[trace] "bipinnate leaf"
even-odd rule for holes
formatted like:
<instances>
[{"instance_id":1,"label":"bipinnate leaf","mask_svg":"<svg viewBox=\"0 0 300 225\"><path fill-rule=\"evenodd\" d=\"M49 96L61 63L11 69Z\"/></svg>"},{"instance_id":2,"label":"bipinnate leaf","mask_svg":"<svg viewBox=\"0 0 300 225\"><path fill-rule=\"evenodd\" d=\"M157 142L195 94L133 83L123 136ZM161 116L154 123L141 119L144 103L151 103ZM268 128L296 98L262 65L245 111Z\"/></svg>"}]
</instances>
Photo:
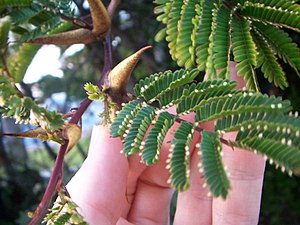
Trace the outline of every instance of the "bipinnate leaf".
<instances>
[{"instance_id":1,"label":"bipinnate leaf","mask_svg":"<svg viewBox=\"0 0 300 225\"><path fill-rule=\"evenodd\" d=\"M244 77L248 89L259 91L259 88L255 72L258 67L257 60L261 62L261 58L255 58L258 53L266 55L265 60L262 66L262 71L269 81L274 83L277 87L284 88L287 86L286 78L274 56L277 55L292 66L299 76L300 57L299 48L282 28L289 29L300 32L300 6L296 1L274 0L270 0L258 1L254 0L248 1L203 0L199 1L193 0L168 0L164 1L157 0L154 12L157 16L157 20L164 25L160 33L158 31L158 40L165 38L168 43L170 54L172 58L179 66L187 68L194 66L200 70L206 72L206 79L215 79L217 76L216 71L219 70L218 78L230 78L230 62L233 53L233 60L238 63L237 68L239 75ZM252 33L258 29L263 38L265 43L254 44ZM267 69L272 66L276 67L273 72ZM273 57L269 58L270 52L274 52ZM277 76L275 74L279 72Z\"/></svg>"}]
</instances>

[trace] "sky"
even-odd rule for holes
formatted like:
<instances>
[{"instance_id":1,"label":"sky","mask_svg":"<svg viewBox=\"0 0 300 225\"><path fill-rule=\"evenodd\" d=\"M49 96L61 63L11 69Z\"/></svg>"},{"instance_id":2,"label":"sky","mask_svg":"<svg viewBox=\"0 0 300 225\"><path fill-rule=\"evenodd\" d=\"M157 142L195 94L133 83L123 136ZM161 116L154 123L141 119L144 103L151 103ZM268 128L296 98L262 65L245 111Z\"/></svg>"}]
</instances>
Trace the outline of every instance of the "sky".
<instances>
[{"instance_id":1,"label":"sky","mask_svg":"<svg viewBox=\"0 0 300 225\"><path fill-rule=\"evenodd\" d=\"M60 68L61 64L60 60L61 56L60 48L54 45L44 45L38 52L35 56L32 62L28 68L25 75L24 80L25 83L32 83L38 81L42 76L47 75L49 74L54 76L61 77L63 76L63 72ZM85 46L82 44L71 45L64 53L64 56L69 56L82 49Z\"/></svg>"}]
</instances>

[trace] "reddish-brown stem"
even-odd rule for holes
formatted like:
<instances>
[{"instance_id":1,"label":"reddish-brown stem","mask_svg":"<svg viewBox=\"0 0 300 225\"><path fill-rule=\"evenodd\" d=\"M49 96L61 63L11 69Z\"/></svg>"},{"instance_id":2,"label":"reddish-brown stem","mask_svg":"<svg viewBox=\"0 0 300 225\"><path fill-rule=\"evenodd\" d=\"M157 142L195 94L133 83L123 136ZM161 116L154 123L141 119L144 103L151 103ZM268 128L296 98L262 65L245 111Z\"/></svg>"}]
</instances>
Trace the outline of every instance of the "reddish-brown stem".
<instances>
[{"instance_id":1,"label":"reddish-brown stem","mask_svg":"<svg viewBox=\"0 0 300 225\"><path fill-rule=\"evenodd\" d=\"M48 184L42 200L37 208L34 213L33 218L30 222L29 225L34 225L38 224L42 221L43 217L47 212L48 208L57 189L60 185L62 181L62 171L64 159L65 152L67 148L68 142L67 140L66 143L62 145L61 146L58 154L56 159L52 174Z\"/></svg>"},{"instance_id":2,"label":"reddish-brown stem","mask_svg":"<svg viewBox=\"0 0 300 225\"><path fill-rule=\"evenodd\" d=\"M57 191L62 181L63 164L64 160L65 153L67 148L68 142L64 143L66 144L61 145L58 155L56 159L53 171L45 192L43 198L35 212L34 216L29 225L35 225L39 224L47 212L50 204L54 195ZM111 69L112 65L112 59L111 46L110 37L110 33L106 36L106 40L104 43L104 65L102 71L101 76L97 84L99 87L102 86L107 79L108 74ZM79 107L73 115L69 122L71 124L77 124L81 118L83 114L91 103L92 102L90 99L86 98L80 105Z\"/></svg>"},{"instance_id":3,"label":"reddish-brown stem","mask_svg":"<svg viewBox=\"0 0 300 225\"><path fill-rule=\"evenodd\" d=\"M118 5L120 4L121 0L111 0L110 4L109 5L107 10L110 17L112 18Z\"/></svg>"}]
</instances>

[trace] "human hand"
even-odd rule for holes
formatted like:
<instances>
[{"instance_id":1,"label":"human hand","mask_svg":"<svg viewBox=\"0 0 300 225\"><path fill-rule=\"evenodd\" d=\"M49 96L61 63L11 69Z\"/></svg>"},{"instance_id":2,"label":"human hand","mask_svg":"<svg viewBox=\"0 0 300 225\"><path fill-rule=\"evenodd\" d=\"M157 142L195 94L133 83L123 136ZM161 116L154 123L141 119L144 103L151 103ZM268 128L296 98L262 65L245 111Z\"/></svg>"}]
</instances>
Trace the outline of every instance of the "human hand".
<instances>
[{"instance_id":1,"label":"human hand","mask_svg":"<svg viewBox=\"0 0 300 225\"><path fill-rule=\"evenodd\" d=\"M138 224L146 225L159 224L168 224L169 216L169 206L173 191L167 182L170 172L165 168L170 146L169 142L172 138L172 134L179 125L175 124L168 133L162 146L159 163L149 167L140 163L140 157L136 155L127 158L119 152L124 148L120 139L110 137L108 127L100 126L94 127L91 139L89 154L81 168L67 186L69 192L72 198L80 207L80 212L89 224L102 225L111 224L115 225ZM174 223L191 225L195 224L257 224L260 206L260 202L265 162L263 158L247 151L223 145L223 161L228 169L232 188L226 200L208 196L209 191L205 184L204 174L199 174L198 169L199 156L195 150L196 143L200 142L200 135L195 135L191 149L191 187L186 191L178 194L178 200ZM222 138L234 139L237 134L227 133ZM208 122L203 128L213 130L213 124ZM237 79L234 66L231 67L231 74ZM189 121L193 121L193 115L189 115L184 118Z\"/></svg>"}]
</instances>

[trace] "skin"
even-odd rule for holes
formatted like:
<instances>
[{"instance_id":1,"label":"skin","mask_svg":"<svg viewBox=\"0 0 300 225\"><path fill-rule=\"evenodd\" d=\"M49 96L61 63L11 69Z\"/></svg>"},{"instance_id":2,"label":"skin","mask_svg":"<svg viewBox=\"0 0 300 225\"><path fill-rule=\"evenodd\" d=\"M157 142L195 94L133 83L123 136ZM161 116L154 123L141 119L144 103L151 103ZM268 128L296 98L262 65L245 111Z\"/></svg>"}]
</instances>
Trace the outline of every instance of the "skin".
<instances>
[{"instance_id":1,"label":"skin","mask_svg":"<svg viewBox=\"0 0 300 225\"><path fill-rule=\"evenodd\" d=\"M88 156L81 168L68 184L67 188L72 198L80 206L80 211L88 223L92 225L127 225L131 224L142 225L158 225L169 224L169 204L174 191L167 182L170 172L165 168L170 146L169 142L172 138L172 134L180 124L175 124L168 133L161 151L160 161L153 166L148 167L140 163L140 158L137 154L127 159L120 151L124 146L119 138L111 138L109 134L109 127L97 126L93 129ZM220 198L213 198L208 196L208 187L203 188L205 181L197 166L199 159L195 145L202 139L198 133L194 137L191 149L191 186L187 191L179 193L174 223L176 225L203 225L218 224L227 225L231 224L248 225L253 225L258 223L263 178L265 162L262 157L238 148L233 149L227 146L223 146L224 152L223 160L229 171L232 189L226 201ZM239 89L244 85L236 75L235 65L231 64L231 78L239 81ZM236 133L227 133L222 137L228 139L235 139ZM202 125L204 129L213 130L213 122ZM183 118L193 122L193 115L187 115Z\"/></svg>"}]
</instances>

